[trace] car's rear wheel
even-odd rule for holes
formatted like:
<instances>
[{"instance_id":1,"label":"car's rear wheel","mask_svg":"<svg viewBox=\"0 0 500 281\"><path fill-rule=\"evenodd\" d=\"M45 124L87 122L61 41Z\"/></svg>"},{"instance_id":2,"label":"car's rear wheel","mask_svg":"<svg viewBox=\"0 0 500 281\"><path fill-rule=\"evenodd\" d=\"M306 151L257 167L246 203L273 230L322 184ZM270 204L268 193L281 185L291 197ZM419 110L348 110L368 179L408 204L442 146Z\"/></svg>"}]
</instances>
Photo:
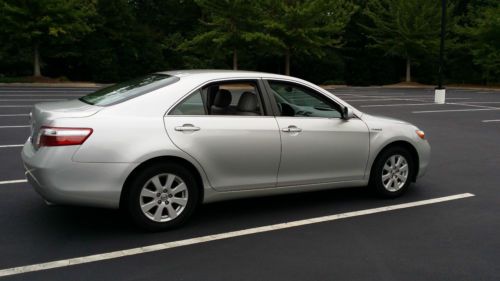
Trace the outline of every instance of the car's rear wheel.
<instances>
[{"instance_id":1,"label":"car's rear wheel","mask_svg":"<svg viewBox=\"0 0 500 281\"><path fill-rule=\"evenodd\" d=\"M402 195L409 187L414 171L414 165L412 157L409 151L402 147L390 147L382 152L377 158L372 170L370 180L370 184L378 194L384 197L393 198Z\"/></svg>"},{"instance_id":2,"label":"car's rear wheel","mask_svg":"<svg viewBox=\"0 0 500 281\"><path fill-rule=\"evenodd\" d=\"M165 163L148 167L137 174L137 175L131 182L126 204L127 209L134 223L140 227L152 231L161 230L178 226L186 222L196 208L199 198L199 190L196 183L195 178L189 170L180 165L172 163Z\"/></svg>"}]
</instances>

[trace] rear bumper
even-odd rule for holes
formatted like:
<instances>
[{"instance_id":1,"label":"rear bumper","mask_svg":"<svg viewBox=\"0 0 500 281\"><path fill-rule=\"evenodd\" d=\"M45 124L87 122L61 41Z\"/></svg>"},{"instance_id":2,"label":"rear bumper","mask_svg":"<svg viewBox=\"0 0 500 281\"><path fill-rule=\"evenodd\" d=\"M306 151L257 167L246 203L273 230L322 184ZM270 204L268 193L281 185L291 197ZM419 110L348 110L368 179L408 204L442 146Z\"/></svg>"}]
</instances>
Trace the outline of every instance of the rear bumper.
<instances>
[{"instance_id":1,"label":"rear bumper","mask_svg":"<svg viewBox=\"0 0 500 281\"><path fill-rule=\"evenodd\" d=\"M22 152L22 159L24 164L26 177L29 182L44 199L55 204L89 206L111 208L119 208L121 191L126 178L134 167L133 163L86 163L76 162L72 160L73 154L78 150L79 146L67 146L44 148L35 151L31 143L27 141L24 146Z\"/></svg>"}]
</instances>

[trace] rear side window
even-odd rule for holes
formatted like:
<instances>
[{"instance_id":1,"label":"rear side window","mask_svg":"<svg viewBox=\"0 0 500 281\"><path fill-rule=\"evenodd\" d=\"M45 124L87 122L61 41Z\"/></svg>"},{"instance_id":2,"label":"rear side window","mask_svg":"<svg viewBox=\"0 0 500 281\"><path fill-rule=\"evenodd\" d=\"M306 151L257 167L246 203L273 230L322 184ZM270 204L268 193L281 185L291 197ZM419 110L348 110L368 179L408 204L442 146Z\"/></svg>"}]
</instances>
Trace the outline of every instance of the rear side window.
<instances>
[{"instance_id":1,"label":"rear side window","mask_svg":"<svg viewBox=\"0 0 500 281\"><path fill-rule=\"evenodd\" d=\"M237 81L231 81L215 82L195 92L189 97L182 102L170 112L170 115L229 115L252 116L260 116L264 115L260 93L256 81L235 80Z\"/></svg>"},{"instance_id":2,"label":"rear side window","mask_svg":"<svg viewBox=\"0 0 500 281\"><path fill-rule=\"evenodd\" d=\"M105 106L116 104L136 97L150 92L155 90L172 84L180 80L178 77L162 74L152 74L113 85L99 90L83 97L79 100L92 105Z\"/></svg>"}]
</instances>

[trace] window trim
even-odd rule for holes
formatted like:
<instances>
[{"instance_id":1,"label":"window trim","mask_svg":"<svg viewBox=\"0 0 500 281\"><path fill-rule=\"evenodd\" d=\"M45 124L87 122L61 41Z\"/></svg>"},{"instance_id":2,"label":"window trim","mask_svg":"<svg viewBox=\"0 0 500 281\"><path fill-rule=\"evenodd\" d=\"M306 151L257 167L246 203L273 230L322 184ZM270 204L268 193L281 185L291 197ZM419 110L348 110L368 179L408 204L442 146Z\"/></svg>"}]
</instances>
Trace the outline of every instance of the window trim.
<instances>
[{"instance_id":1,"label":"window trim","mask_svg":"<svg viewBox=\"0 0 500 281\"><path fill-rule=\"evenodd\" d=\"M274 116L267 93L265 86L261 78L256 77L254 78L231 78L215 79L207 81L203 83L196 87L181 98L176 102L168 109L164 115L164 117L170 116L199 117L205 116L216 117L265 117ZM203 96L205 92L207 87L216 84L222 84L239 83L237 82L246 83L251 83L255 84L260 100L262 112L264 114L256 116L236 115L212 115L208 114L202 115L176 115L172 114L176 107L187 100L199 90L201 92L205 110L207 113L207 105L205 100Z\"/></svg>"},{"instance_id":2,"label":"window trim","mask_svg":"<svg viewBox=\"0 0 500 281\"><path fill-rule=\"evenodd\" d=\"M341 116L340 118L334 117L323 117L309 116L311 117L305 116L295 116L291 118L310 118L333 119L343 119L342 109L344 106L331 97L317 90L312 88L309 86L299 82L290 80L283 79L269 78L263 78L263 83L265 86L267 97L270 101L274 116L278 118L281 117L292 117L290 116L281 116L280 111L272 92L275 91L271 87L269 82L273 82L284 83L290 84L299 88L303 88L312 92L330 101L337 106L336 110L340 112Z\"/></svg>"}]
</instances>

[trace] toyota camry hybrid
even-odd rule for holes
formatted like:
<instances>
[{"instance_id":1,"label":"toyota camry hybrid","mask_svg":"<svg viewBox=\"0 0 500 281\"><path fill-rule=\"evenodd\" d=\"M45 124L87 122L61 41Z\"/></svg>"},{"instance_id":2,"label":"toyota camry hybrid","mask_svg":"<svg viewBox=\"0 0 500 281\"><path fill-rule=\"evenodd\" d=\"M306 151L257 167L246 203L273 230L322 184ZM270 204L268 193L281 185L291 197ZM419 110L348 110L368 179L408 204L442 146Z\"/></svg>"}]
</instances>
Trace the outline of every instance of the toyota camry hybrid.
<instances>
[{"instance_id":1,"label":"toyota camry hybrid","mask_svg":"<svg viewBox=\"0 0 500 281\"><path fill-rule=\"evenodd\" d=\"M320 87L298 78L257 72L210 70L189 70L156 73L100 89L79 99L35 104L31 114L32 134L23 147L22 156L28 181L49 204L78 205L124 209L136 224L148 230L159 230L180 225L187 220L201 203L237 198L345 187L368 186L382 196L397 197L406 191L410 184L425 173L430 157L430 147L422 130L407 122L365 114Z\"/></svg>"}]
</instances>

